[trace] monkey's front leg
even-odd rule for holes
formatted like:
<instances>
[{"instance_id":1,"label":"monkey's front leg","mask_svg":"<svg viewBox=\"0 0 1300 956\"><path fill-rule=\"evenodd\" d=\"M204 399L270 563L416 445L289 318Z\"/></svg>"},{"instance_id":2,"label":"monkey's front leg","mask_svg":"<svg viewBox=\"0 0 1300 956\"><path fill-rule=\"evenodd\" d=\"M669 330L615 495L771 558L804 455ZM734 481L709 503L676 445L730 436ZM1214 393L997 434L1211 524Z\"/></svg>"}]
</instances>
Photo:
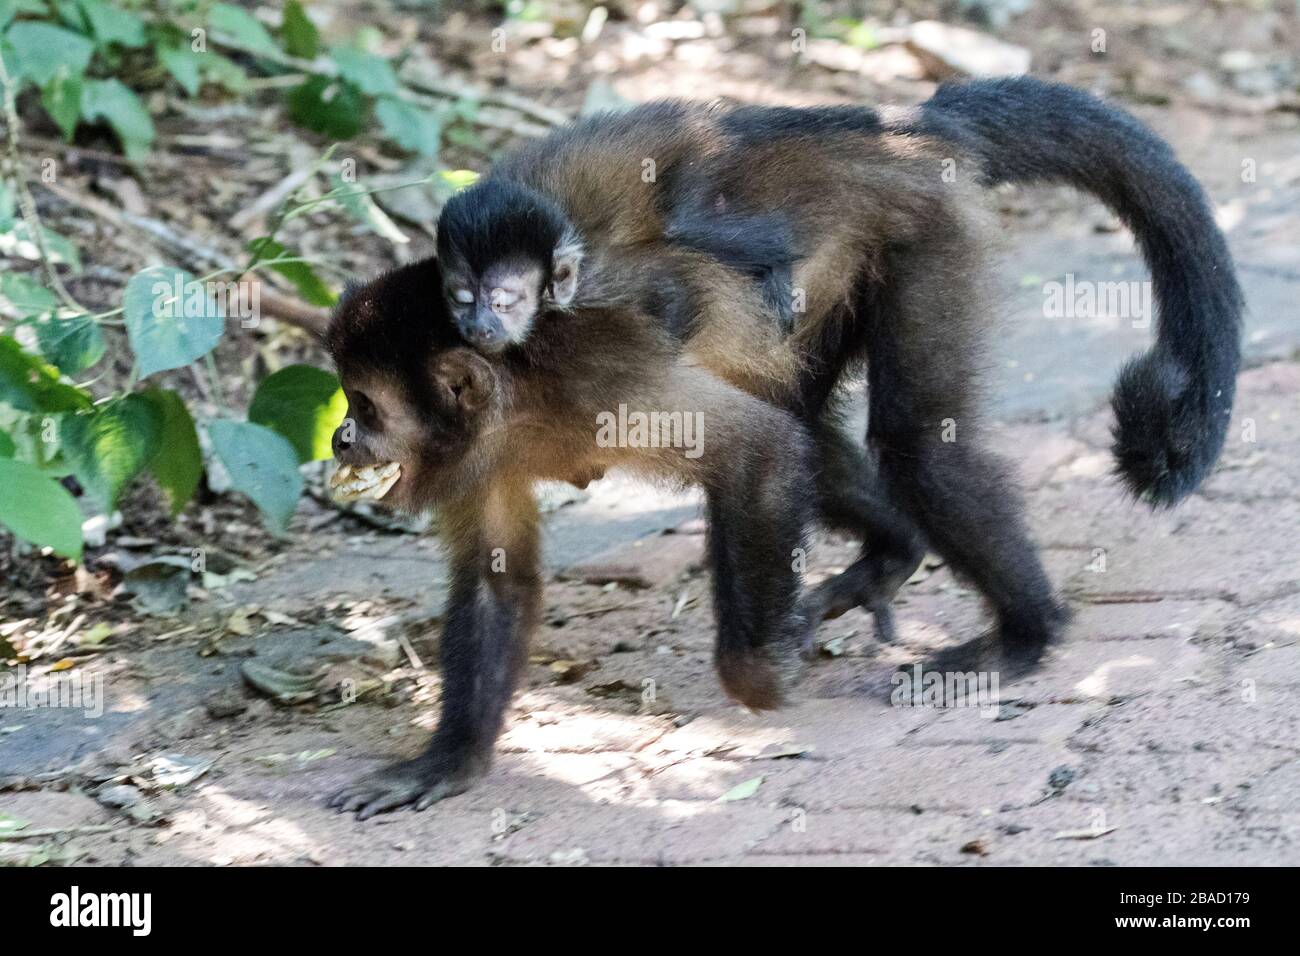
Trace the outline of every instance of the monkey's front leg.
<instances>
[{"instance_id":1,"label":"monkey's front leg","mask_svg":"<svg viewBox=\"0 0 1300 956\"><path fill-rule=\"evenodd\" d=\"M408 804L421 811L438 800L464 792L488 768L504 714L527 659L528 640L539 616L541 600L536 502L527 485L495 486L476 499L445 510L443 524L451 535L452 582L441 645L442 693L441 717L432 739L422 755L386 768L335 793L328 803L343 812L357 811L358 820Z\"/></svg>"}]
</instances>

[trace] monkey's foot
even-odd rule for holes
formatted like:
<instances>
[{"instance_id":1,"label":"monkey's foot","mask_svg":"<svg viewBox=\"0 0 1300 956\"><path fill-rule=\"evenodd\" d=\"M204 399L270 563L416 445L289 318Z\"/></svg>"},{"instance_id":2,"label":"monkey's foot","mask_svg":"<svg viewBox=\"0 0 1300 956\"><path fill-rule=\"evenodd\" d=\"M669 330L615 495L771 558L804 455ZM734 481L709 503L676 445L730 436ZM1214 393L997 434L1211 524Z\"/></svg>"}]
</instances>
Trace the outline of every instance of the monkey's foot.
<instances>
[{"instance_id":1,"label":"monkey's foot","mask_svg":"<svg viewBox=\"0 0 1300 956\"><path fill-rule=\"evenodd\" d=\"M1010 676L1017 676L1029 672L1037 667L1048 648L1059 641L1072 616L1068 606L1053 601L1047 605L1014 614L1003 614L999 629L999 641L1003 666Z\"/></svg>"},{"instance_id":2,"label":"monkey's foot","mask_svg":"<svg viewBox=\"0 0 1300 956\"><path fill-rule=\"evenodd\" d=\"M342 813L356 812L357 820L364 820L376 814L409 805L420 812L439 800L465 792L479 775L469 759L435 752L389 766L369 777L344 787L330 796L326 804Z\"/></svg>"},{"instance_id":3,"label":"monkey's foot","mask_svg":"<svg viewBox=\"0 0 1300 956\"><path fill-rule=\"evenodd\" d=\"M856 607L862 606L873 614L877 639L884 643L893 643L896 633L891 603L896 594L921 564L925 552L920 551L905 556L895 555L869 554L859 559L846 569L823 582L805 597L805 613L814 621L832 620Z\"/></svg>"},{"instance_id":4,"label":"monkey's foot","mask_svg":"<svg viewBox=\"0 0 1300 956\"><path fill-rule=\"evenodd\" d=\"M776 709L785 703L789 689L799 681L805 669L805 656L803 652L816 628L816 621L805 618L801 610L791 615L786 634L765 646L738 651L719 653L715 661L719 678L728 696L753 710Z\"/></svg>"}]
</instances>

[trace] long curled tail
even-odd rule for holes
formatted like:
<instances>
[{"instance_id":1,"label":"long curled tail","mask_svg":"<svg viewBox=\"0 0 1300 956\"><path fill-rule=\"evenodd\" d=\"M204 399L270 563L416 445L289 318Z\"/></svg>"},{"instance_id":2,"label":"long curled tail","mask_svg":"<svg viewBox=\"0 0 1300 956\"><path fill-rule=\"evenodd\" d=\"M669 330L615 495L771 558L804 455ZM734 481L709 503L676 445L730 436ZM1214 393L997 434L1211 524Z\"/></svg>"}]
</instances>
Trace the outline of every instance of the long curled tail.
<instances>
[{"instance_id":1,"label":"long curled tail","mask_svg":"<svg viewBox=\"0 0 1300 956\"><path fill-rule=\"evenodd\" d=\"M1134 234L1152 276L1158 310L1157 341L1151 350L1128 361L1119 375L1111 402L1116 418L1113 449L1120 474L1134 494L1156 505L1172 505L1196 489L1211 469L1221 451L1229 423L1240 356L1242 297L1228 248L1201 187L1175 157L1169 145L1131 115L1079 90L1026 77L943 85L918 113L917 131L951 142L978 160L989 186L1004 183L1066 183L1096 196L1118 215Z\"/></svg>"}]
</instances>

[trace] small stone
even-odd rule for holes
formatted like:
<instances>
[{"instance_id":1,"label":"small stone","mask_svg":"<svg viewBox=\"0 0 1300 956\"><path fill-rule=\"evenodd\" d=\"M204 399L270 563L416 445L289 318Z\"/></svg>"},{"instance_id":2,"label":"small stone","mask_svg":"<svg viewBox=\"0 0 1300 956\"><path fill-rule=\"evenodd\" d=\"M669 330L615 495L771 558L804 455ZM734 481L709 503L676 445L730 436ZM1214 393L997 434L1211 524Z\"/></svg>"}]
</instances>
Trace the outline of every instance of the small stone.
<instances>
[{"instance_id":1,"label":"small stone","mask_svg":"<svg viewBox=\"0 0 1300 956\"><path fill-rule=\"evenodd\" d=\"M208 714L215 719L223 719L237 716L245 712L248 707L247 701L230 689L221 689L209 693L204 699L204 704Z\"/></svg>"},{"instance_id":2,"label":"small stone","mask_svg":"<svg viewBox=\"0 0 1300 956\"><path fill-rule=\"evenodd\" d=\"M1074 768L1062 765L1053 770L1049 776L1048 781L1050 787L1058 793L1062 791L1072 783L1077 776L1077 772Z\"/></svg>"}]
</instances>

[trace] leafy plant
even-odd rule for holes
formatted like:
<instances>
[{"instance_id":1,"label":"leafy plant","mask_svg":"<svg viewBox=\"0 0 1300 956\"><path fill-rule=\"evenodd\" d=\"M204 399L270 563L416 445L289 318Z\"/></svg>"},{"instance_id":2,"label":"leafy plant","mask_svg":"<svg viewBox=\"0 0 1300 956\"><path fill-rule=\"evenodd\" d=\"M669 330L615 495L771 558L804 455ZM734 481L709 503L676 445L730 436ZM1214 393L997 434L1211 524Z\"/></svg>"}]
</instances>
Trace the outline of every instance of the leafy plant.
<instances>
[{"instance_id":1,"label":"leafy plant","mask_svg":"<svg viewBox=\"0 0 1300 956\"><path fill-rule=\"evenodd\" d=\"M446 116L455 109L454 105L435 110L399 82L393 63L366 48L360 40L322 51L320 37L303 4L295 0L286 3L276 35L245 8L232 3L201 4L135 0L62 0L48 4L33 0L0 0L0 46L19 94L30 87L38 91L40 105L69 142L81 124L102 124L113 131L128 159L146 156L156 136L151 116L136 90L168 75L188 97L196 97L209 85L237 95L250 86L246 67L266 76L305 73L305 79L286 96L289 115L300 125L336 140L353 139L374 121L399 148L427 157L437 157Z\"/></svg>"},{"instance_id":2,"label":"leafy plant","mask_svg":"<svg viewBox=\"0 0 1300 956\"><path fill-rule=\"evenodd\" d=\"M96 314L68 294L57 267L76 272L82 267L75 243L43 227L24 179L0 180L0 255L37 262L42 272L0 274L0 522L0 526L27 542L79 560L83 519L112 511L133 481L147 474L163 492L173 517L192 499L206 468L221 466L234 490L250 498L277 532L286 529L303 487L300 464L330 457L330 437L345 413L346 401L335 375L305 365L282 368L258 384L245 421L223 407L214 417L196 416L160 375L189 366L218 397L213 353L232 325L232 299L260 274L281 275L310 304L330 307L337 295L314 264L276 238L286 222L324 207L336 210L396 244L408 239L350 174L329 171L331 147L270 219L266 234L249 243L244 265L199 276L174 267L148 267L127 280L118 306ZM373 116L400 148L425 157L431 176L392 189L428 184L444 195L471 183L475 173L437 168L436 158L443 136L469 135L478 103L461 97L439 112L404 87L392 62L374 53L364 38L326 51L301 2L289 0L275 32L236 4L129 0L0 0L0 85L9 150L18 151L18 95L28 92L69 140L87 122L112 129L128 158L139 159L150 149L156 132L139 90L169 79L189 97L215 85L237 94L249 83L245 67L271 75L289 72L305 77L289 96L288 111L300 122L337 140L356 135ZM106 393L99 367L108 353L105 328L124 331L132 367L128 381ZM71 476L84 491L80 504L64 483Z\"/></svg>"},{"instance_id":3,"label":"leafy plant","mask_svg":"<svg viewBox=\"0 0 1300 956\"><path fill-rule=\"evenodd\" d=\"M277 532L285 530L303 488L299 465L331 457L330 438L344 416L347 402L334 374L307 366L289 366L266 377L255 390L246 421L223 414L197 422L178 393L161 385L139 388L136 383L190 365L201 375L211 375L211 357L233 318L230 295L252 288L232 276L274 271L288 278L308 301L331 305L336 295L310 262L289 250L275 235L284 223L327 204L395 241L406 241L365 190L335 174L328 192L306 200L306 186L290 197L273 217L271 233L250 243L248 262L241 268L198 277L173 267L149 267L128 279L118 308L93 314L26 274L0 274L0 313L12 319L12 327L0 333L0 524L22 539L72 558L80 557L82 510L58 479L73 474L84 490L86 502L99 513L111 511L133 479L148 473L164 492L173 516L192 498L205 468L219 462L230 479L230 487L250 498ZM119 325L125 332L134 367L128 385L99 399L73 378L93 369L106 356L104 325ZM437 175L428 179L444 189L466 177ZM11 215L0 221L11 233L27 223ZM324 175L332 150L318 160L313 175ZM199 433L206 433L210 454L206 464ZM10 190L0 188L0 214Z\"/></svg>"}]
</instances>

